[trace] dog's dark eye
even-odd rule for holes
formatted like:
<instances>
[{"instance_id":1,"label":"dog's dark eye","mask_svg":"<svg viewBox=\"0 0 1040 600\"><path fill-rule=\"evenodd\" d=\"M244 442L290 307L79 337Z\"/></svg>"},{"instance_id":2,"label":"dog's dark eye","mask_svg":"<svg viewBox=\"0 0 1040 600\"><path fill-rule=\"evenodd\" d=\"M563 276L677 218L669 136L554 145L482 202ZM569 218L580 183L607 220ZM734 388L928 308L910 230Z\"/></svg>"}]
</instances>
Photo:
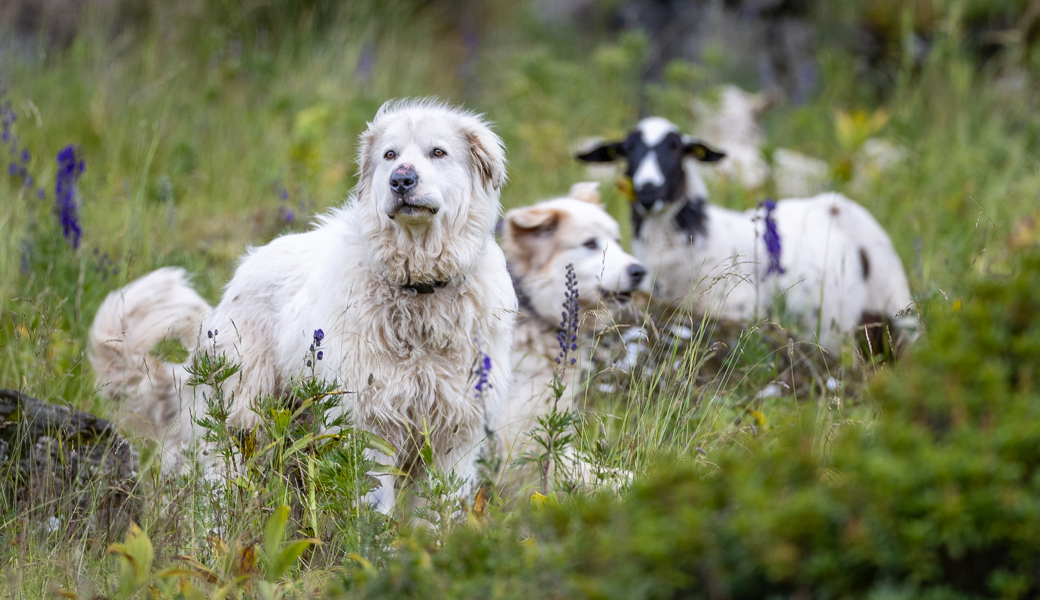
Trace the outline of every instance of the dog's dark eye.
<instances>
[{"instance_id":1,"label":"dog's dark eye","mask_svg":"<svg viewBox=\"0 0 1040 600\"><path fill-rule=\"evenodd\" d=\"M446 156L446 152L443 149L439 148L434 148L431 152L431 157L437 158L441 158Z\"/></svg>"},{"instance_id":2,"label":"dog's dark eye","mask_svg":"<svg viewBox=\"0 0 1040 600\"><path fill-rule=\"evenodd\" d=\"M393 160L397 155L395 151L390 150L385 153L383 157L386 160Z\"/></svg>"},{"instance_id":3,"label":"dog's dark eye","mask_svg":"<svg viewBox=\"0 0 1040 600\"><path fill-rule=\"evenodd\" d=\"M599 246L597 241L595 238L591 238L585 242L584 242L583 246L591 250L597 250Z\"/></svg>"}]
</instances>

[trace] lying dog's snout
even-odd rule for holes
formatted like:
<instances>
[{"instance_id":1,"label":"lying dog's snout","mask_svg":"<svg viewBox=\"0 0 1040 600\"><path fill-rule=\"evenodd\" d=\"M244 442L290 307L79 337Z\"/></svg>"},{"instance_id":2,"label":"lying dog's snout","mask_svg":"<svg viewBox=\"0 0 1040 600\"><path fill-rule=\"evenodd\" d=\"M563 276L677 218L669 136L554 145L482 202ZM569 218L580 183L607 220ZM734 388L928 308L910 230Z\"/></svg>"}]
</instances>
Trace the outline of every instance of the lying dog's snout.
<instances>
[{"instance_id":1,"label":"lying dog's snout","mask_svg":"<svg viewBox=\"0 0 1040 600\"><path fill-rule=\"evenodd\" d=\"M631 288L638 288L640 284L646 276L647 272L644 266L638 263L633 263L628 266L626 271L631 281Z\"/></svg>"},{"instance_id":2,"label":"lying dog's snout","mask_svg":"<svg viewBox=\"0 0 1040 600\"><path fill-rule=\"evenodd\" d=\"M412 165L406 163L399 166L394 170L390 179L390 186L394 194L403 195L415 188L418 182L418 175L415 169Z\"/></svg>"}]
</instances>

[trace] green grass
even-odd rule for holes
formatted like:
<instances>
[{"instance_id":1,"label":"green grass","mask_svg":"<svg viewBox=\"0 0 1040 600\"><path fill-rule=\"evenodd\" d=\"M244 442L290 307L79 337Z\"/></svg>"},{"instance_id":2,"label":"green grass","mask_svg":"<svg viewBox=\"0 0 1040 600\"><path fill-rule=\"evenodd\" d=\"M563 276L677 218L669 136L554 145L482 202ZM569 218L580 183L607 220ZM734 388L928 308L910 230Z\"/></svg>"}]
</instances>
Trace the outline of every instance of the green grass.
<instances>
[{"instance_id":1,"label":"green grass","mask_svg":"<svg viewBox=\"0 0 1040 600\"><path fill-rule=\"evenodd\" d=\"M359 3L325 26L319 36L289 28L265 42L236 30L233 20L212 25L184 19L163 30L154 24L111 38L102 21L90 24L68 49L5 47L0 77L16 112L18 139L33 154L30 171L49 193L43 202L2 173L0 189L0 385L111 418L119 414L96 394L84 346L89 323L105 294L161 265L184 265L203 296L215 302L244 250L288 230L304 230L310 217L345 200L355 182L354 141L386 98L434 95L486 113L507 144L510 176L502 199L507 209L562 193L583 177L583 167L571 158L574 142L587 135L620 136L637 119L637 72L646 41L628 34L615 38L540 27L523 8L496 3L482 16L480 48L468 77L459 69L468 55L456 25L436 3L421 7ZM837 172L851 151L835 133L835 111L886 109L892 116L880 133L908 149L908 159L854 195L890 232L918 297L954 307L978 275L1007 273L1013 248L1008 236L1025 217L1038 216L1040 119L1035 116L1035 74L1015 61L979 63L965 52L952 25L922 66L893 67L892 84L879 95L856 74L855 57L834 46L821 55L822 90L808 105L776 107L766 117L769 147L790 147L830 160ZM724 359L707 357L710 340L680 352L685 380L623 379L618 393L588 392L581 445L607 463L644 472L662 456L688 463L698 477L718 472L717 453L734 447L751 456L762 439L783 444L785 428L810 426L813 452L823 457L844 423L872 420L876 408L857 383L881 368L841 365L850 384L839 400L811 395L755 399L762 386L783 375L787 349L768 342L768 334L754 331L743 336ZM211 487L189 480L169 481L148 470L140 486L141 524L156 546L156 563L169 567L175 554L186 554L212 565L226 557L207 542L207 531L221 523L225 543L256 538L269 510L284 500L268 495L223 502ZM15 505L0 506L0 594L43 597L57 587L107 594L116 587L118 562L104 553L108 540L66 529L49 534ZM354 553L381 570L392 550L410 544L407 528L383 522L362 508L330 505L319 510L324 547L288 576L294 593L314 591ZM65 245L51 213L56 152L70 143L81 146L87 167L79 186L84 237L78 252ZM719 82L728 65L676 66L647 94L654 111L692 128L687 99ZM720 187L712 199L729 207L750 207L761 198ZM604 197L613 214L627 227L627 205L609 188ZM509 520L526 497L502 506L493 502L491 518ZM281 189L297 217L291 225L282 218ZM303 511L290 516L295 527L307 528ZM1024 76L1025 88L1014 91L1007 82Z\"/></svg>"}]
</instances>

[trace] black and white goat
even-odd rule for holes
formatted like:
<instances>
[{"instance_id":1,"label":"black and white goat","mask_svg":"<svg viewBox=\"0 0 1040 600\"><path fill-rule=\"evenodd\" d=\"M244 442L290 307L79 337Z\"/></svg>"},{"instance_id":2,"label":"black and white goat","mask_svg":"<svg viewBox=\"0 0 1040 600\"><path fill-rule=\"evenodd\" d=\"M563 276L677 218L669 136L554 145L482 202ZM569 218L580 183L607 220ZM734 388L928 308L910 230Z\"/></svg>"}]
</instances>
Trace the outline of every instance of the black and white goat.
<instances>
[{"instance_id":1,"label":"black and white goat","mask_svg":"<svg viewBox=\"0 0 1040 600\"><path fill-rule=\"evenodd\" d=\"M605 143L577 157L585 162L627 161L626 177L632 182L633 254L653 271L655 300L680 309L729 321L744 322L767 315L771 306L783 306L787 313L798 318L814 340L830 352L838 352L845 336L861 327L890 321L895 326L892 341L911 339L916 329L916 318L905 313L913 304L903 266L887 234L866 209L839 193L826 193L803 199L790 199L739 212L711 205L696 162L715 162L726 155L682 134L674 124L661 117L644 118L624 141ZM874 327L868 339L883 341Z\"/></svg>"}]
</instances>

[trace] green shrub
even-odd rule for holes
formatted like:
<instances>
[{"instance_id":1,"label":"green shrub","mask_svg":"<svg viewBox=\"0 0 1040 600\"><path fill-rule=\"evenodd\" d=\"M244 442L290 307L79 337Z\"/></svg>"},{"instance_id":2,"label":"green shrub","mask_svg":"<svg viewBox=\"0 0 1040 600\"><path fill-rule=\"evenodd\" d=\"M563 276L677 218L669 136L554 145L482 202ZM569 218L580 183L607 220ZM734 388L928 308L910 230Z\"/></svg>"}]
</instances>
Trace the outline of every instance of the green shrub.
<instances>
[{"instance_id":1,"label":"green shrub","mask_svg":"<svg viewBox=\"0 0 1040 600\"><path fill-rule=\"evenodd\" d=\"M972 285L963 304L931 305L927 337L900 367L881 376L871 388L881 414L872 426L847 427L824 455L814 448L814 408L807 407L771 439L756 443L754 453L721 452L716 473L705 478L689 461L663 466L637 483L625 498L591 497L536 512L522 525L494 522L458 530L438 548L418 541L407 542L384 572L358 568L331 591L346 597L530 598L535 597L644 598L915 598L1034 597L1040 589L1040 311L1040 250L1029 250L1013 261L1012 276L993 276Z\"/></svg>"}]
</instances>

